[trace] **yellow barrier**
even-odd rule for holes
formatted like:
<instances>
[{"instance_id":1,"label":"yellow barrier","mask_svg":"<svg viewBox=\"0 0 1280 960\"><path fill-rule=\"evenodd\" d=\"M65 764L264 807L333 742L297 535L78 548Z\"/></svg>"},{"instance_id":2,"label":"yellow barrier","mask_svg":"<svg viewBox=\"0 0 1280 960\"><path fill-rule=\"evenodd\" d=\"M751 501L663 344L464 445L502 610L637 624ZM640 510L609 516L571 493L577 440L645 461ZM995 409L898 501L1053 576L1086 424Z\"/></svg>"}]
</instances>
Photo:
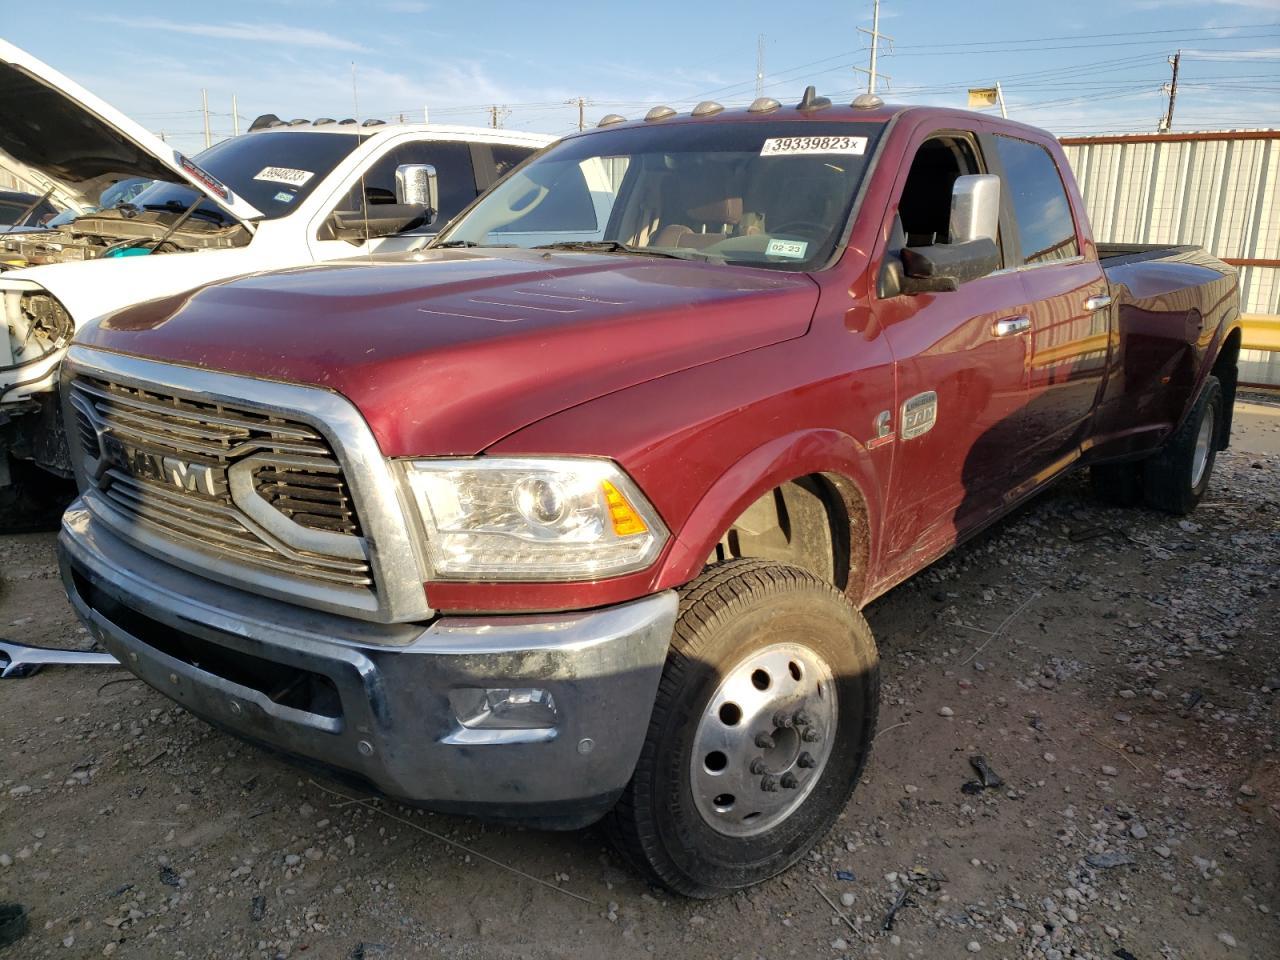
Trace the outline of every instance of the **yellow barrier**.
<instances>
[{"instance_id":1,"label":"yellow barrier","mask_svg":"<svg viewBox=\"0 0 1280 960\"><path fill-rule=\"evenodd\" d=\"M1252 315L1246 314L1241 317L1243 323L1242 338L1242 348L1247 350L1280 351L1280 315Z\"/></svg>"}]
</instances>

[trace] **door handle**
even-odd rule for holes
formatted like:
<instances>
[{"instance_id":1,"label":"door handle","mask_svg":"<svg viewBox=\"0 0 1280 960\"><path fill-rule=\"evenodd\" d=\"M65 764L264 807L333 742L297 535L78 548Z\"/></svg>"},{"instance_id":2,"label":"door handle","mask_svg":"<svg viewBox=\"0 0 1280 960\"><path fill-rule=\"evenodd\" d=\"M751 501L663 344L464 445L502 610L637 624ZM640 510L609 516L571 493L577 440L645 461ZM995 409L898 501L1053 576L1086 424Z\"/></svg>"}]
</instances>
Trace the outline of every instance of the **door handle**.
<instances>
[{"instance_id":1,"label":"door handle","mask_svg":"<svg viewBox=\"0 0 1280 960\"><path fill-rule=\"evenodd\" d=\"M1030 318L1026 316L1018 316L998 320L993 325L993 334L997 337L1005 337L1019 334L1028 330L1031 323Z\"/></svg>"},{"instance_id":2,"label":"door handle","mask_svg":"<svg viewBox=\"0 0 1280 960\"><path fill-rule=\"evenodd\" d=\"M1096 312L1111 305L1114 299L1109 295L1099 295L1088 298L1084 304L1085 310L1089 312Z\"/></svg>"}]
</instances>

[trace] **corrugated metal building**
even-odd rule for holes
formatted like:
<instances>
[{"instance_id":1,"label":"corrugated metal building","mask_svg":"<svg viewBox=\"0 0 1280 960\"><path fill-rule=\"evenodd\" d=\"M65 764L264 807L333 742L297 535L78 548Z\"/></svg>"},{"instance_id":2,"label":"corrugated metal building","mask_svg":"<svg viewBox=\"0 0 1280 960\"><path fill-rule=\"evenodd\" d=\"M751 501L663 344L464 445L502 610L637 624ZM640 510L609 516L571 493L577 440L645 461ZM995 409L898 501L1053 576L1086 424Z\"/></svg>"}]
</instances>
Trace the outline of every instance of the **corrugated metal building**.
<instances>
[{"instance_id":1,"label":"corrugated metal building","mask_svg":"<svg viewBox=\"0 0 1280 960\"><path fill-rule=\"evenodd\" d=\"M1070 137L1061 140L1082 191L1097 240L1107 242L1196 244L1239 269L1242 313L1246 315L1246 344L1267 342L1280 328L1280 130ZM1241 380L1280 385L1280 352L1246 349L1241 356Z\"/></svg>"}]
</instances>

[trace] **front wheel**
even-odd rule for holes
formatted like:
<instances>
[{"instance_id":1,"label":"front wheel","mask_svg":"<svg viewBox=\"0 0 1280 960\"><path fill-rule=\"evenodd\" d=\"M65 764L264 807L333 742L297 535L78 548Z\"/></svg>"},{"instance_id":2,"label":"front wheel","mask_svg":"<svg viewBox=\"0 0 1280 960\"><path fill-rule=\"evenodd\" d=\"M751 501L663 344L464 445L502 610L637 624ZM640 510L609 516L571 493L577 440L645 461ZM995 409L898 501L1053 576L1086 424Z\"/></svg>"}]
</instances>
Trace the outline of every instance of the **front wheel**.
<instances>
[{"instance_id":1,"label":"front wheel","mask_svg":"<svg viewBox=\"0 0 1280 960\"><path fill-rule=\"evenodd\" d=\"M610 834L624 856L675 893L704 898L722 895L767 879L791 866L824 836L849 799L868 758L878 710L879 670L875 643L865 619L839 591L806 571L765 560L736 560L711 568L686 588L644 746L632 780L609 819Z\"/></svg>"}]
</instances>

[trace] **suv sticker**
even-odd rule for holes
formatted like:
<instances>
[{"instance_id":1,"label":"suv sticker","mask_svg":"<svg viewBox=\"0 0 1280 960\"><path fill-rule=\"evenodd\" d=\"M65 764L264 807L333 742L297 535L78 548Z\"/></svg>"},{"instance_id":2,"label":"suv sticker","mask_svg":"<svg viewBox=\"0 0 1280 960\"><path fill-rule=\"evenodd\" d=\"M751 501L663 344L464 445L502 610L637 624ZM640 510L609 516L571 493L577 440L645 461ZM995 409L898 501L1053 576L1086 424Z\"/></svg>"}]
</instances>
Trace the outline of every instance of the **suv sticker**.
<instances>
[{"instance_id":1,"label":"suv sticker","mask_svg":"<svg viewBox=\"0 0 1280 960\"><path fill-rule=\"evenodd\" d=\"M278 183L299 187L305 184L314 176L314 172L296 169L272 166L265 168L254 176L254 180Z\"/></svg>"},{"instance_id":2,"label":"suv sticker","mask_svg":"<svg viewBox=\"0 0 1280 960\"><path fill-rule=\"evenodd\" d=\"M766 255L795 259L805 259L808 241L772 239L767 243Z\"/></svg>"},{"instance_id":3,"label":"suv sticker","mask_svg":"<svg viewBox=\"0 0 1280 960\"><path fill-rule=\"evenodd\" d=\"M833 154L864 155L867 144L867 137L839 136L803 136L795 137L768 138L764 141L760 153L761 157L785 155L828 155Z\"/></svg>"}]
</instances>

